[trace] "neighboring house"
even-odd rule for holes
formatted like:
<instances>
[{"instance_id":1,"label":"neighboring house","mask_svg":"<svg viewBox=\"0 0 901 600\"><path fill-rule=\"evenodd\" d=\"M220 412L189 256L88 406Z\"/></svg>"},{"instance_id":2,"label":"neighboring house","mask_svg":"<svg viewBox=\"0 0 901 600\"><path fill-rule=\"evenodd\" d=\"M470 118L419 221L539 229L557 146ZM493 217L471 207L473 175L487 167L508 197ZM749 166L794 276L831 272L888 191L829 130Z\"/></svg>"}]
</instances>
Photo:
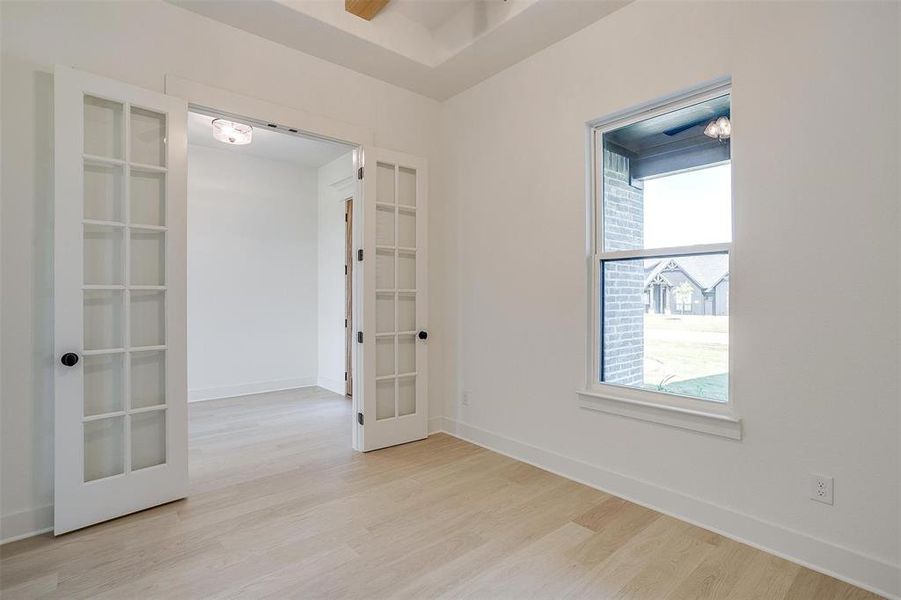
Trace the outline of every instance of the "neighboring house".
<instances>
[{"instance_id":1,"label":"neighboring house","mask_svg":"<svg viewBox=\"0 0 901 600\"><path fill-rule=\"evenodd\" d=\"M679 257L660 259L649 259L645 261L645 281L644 294L645 312L659 314L727 315L729 308L729 268L727 255L718 254Z\"/></svg>"}]
</instances>

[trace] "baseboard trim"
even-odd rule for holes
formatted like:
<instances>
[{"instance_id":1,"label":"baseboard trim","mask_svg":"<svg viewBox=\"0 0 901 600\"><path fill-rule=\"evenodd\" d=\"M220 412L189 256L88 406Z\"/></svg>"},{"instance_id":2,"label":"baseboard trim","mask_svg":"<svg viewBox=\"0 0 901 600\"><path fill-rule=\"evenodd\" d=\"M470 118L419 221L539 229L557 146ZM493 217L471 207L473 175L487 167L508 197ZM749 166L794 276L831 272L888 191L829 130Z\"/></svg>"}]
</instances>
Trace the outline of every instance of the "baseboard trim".
<instances>
[{"instance_id":1,"label":"baseboard trim","mask_svg":"<svg viewBox=\"0 0 901 600\"><path fill-rule=\"evenodd\" d=\"M338 394L345 395L346 391L346 382L343 380L338 380L327 377L319 376L316 385Z\"/></svg>"},{"instance_id":2,"label":"baseboard trim","mask_svg":"<svg viewBox=\"0 0 901 600\"><path fill-rule=\"evenodd\" d=\"M901 568L879 559L744 513L641 480L617 473L473 426L447 417L434 417L429 420L429 433L443 432L510 457L695 525L875 593L897 600L901 600Z\"/></svg>"},{"instance_id":3,"label":"baseboard trim","mask_svg":"<svg viewBox=\"0 0 901 600\"><path fill-rule=\"evenodd\" d=\"M257 382L246 384L192 390L188 390L188 402L194 402L228 398L245 395L286 390L307 387L317 386L317 378L312 376L302 378Z\"/></svg>"},{"instance_id":4,"label":"baseboard trim","mask_svg":"<svg viewBox=\"0 0 901 600\"><path fill-rule=\"evenodd\" d=\"M0 516L0 545L24 539L53 530L53 505L46 505L40 507Z\"/></svg>"},{"instance_id":5,"label":"baseboard trim","mask_svg":"<svg viewBox=\"0 0 901 600\"><path fill-rule=\"evenodd\" d=\"M452 423L451 419L441 416L437 417L432 417L428 419L428 431L429 435L436 433L446 433L453 434L449 429Z\"/></svg>"}]
</instances>

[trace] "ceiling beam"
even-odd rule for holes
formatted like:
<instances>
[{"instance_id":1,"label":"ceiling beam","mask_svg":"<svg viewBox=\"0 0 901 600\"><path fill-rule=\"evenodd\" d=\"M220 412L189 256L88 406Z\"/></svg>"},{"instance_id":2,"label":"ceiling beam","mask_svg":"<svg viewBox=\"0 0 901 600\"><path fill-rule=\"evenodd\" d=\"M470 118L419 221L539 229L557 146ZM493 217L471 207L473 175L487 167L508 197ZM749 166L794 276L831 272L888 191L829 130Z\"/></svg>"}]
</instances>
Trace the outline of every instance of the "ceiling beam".
<instances>
[{"instance_id":1,"label":"ceiling beam","mask_svg":"<svg viewBox=\"0 0 901 600\"><path fill-rule=\"evenodd\" d=\"M368 21L375 16L388 4L389 0L345 0L345 10Z\"/></svg>"}]
</instances>

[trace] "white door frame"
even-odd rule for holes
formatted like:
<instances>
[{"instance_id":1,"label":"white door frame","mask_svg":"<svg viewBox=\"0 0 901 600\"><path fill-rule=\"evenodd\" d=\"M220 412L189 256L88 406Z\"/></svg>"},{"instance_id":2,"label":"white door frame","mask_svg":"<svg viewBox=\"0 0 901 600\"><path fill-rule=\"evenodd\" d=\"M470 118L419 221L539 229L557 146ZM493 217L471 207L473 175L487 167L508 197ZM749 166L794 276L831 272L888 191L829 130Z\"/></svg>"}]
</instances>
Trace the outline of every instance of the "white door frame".
<instances>
[{"instance_id":1,"label":"white door frame","mask_svg":"<svg viewBox=\"0 0 901 600\"><path fill-rule=\"evenodd\" d=\"M234 116L238 121L242 118L277 125L294 133L300 133L343 143L354 146L354 169L359 168L363 164L362 148L372 145L373 133L369 128L263 100L167 74L165 78L165 94L186 100L190 109L201 109ZM353 309L355 322L362 323L363 269L354 269L353 297L362 301L355 301ZM354 390L363 390L363 353L358 351L358 344L352 344ZM362 214L362 187L359 179L354 179L353 197L355 201L355 208ZM352 448L363 451L359 425L352 426ZM353 399L353 415L363 411L362 393L355 393ZM362 248L363 226L354 227L354 248Z\"/></svg>"},{"instance_id":2,"label":"white door frame","mask_svg":"<svg viewBox=\"0 0 901 600\"><path fill-rule=\"evenodd\" d=\"M199 83L173 75L165 75L165 94L184 99L190 106L199 107L275 124L288 125L301 133L357 146L372 145L373 134L370 128L318 115L299 109L280 105L220 88Z\"/></svg>"}]
</instances>

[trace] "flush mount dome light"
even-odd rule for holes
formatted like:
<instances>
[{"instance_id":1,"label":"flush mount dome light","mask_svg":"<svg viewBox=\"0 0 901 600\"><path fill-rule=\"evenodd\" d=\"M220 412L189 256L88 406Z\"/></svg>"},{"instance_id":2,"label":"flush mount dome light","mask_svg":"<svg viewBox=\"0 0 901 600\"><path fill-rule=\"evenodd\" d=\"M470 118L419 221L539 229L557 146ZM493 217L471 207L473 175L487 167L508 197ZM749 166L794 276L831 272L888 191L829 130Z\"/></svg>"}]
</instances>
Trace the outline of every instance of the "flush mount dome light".
<instances>
[{"instance_id":1,"label":"flush mount dome light","mask_svg":"<svg viewBox=\"0 0 901 600\"><path fill-rule=\"evenodd\" d=\"M712 138L722 141L731 138L731 123L728 117L722 116L708 123L704 131L704 134Z\"/></svg>"},{"instance_id":2,"label":"flush mount dome light","mask_svg":"<svg viewBox=\"0 0 901 600\"><path fill-rule=\"evenodd\" d=\"M252 140L252 127L246 124L229 121L224 119L219 118L212 121L213 132L213 136L216 140L233 145L243 145L250 144Z\"/></svg>"}]
</instances>

